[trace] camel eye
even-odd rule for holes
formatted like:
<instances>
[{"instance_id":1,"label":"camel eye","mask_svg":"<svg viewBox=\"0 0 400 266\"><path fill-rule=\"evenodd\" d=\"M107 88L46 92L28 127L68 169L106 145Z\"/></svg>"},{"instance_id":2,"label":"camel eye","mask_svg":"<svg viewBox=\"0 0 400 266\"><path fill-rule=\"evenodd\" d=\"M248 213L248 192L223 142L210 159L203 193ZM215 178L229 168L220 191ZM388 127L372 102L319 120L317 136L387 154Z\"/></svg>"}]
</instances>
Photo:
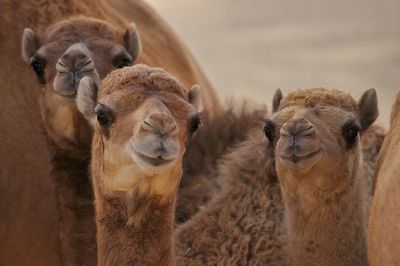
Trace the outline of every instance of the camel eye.
<instances>
[{"instance_id":1,"label":"camel eye","mask_svg":"<svg viewBox=\"0 0 400 266\"><path fill-rule=\"evenodd\" d=\"M110 124L111 120L108 115L104 112L103 111L99 111L97 114L97 119L101 127L105 128Z\"/></svg>"},{"instance_id":2,"label":"camel eye","mask_svg":"<svg viewBox=\"0 0 400 266\"><path fill-rule=\"evenodd\" d=\"M45 83L44 78L44 65L42 61L34 57L33 59L32 57L31 63L30 65L36 74L37 78L38 76L39 82L40 82L44 84Z\"/></svg>"},{"instance_id":3,"label":"camel eye","mask_svg":"<svg viewBox=\"0 0 400 266\"><path fill-rule=\"evenodd\" d=\"M357 136L359 132L359 129L354 127L355 128L350 128L348 131L347 135L349 136L346 136L350 139L355 139Z\"/></svg>"},{"instance_id":4,"label":"camel eye","mask_svg":"<svg viewBox=\"0 0 400 266\"><path fill-rule=\"evenodd\" d=\"M195 115L197 116L192 117L189 122L189 133L192 134L198 129L201 123L201 119L199 115Z\"/></svg>"},{"instance_id":5,"label":"camel eye","mask_svg":"<svg viewBox=\"0 0 400 266\"><path fill-rule=\"evenodd\" d=\"M121 60L116 63L116 67L118 68L122 68L126 66L130 66L132 65L132 61L130 59L126 58L125 58Z\"/></svg>"},{"instance_id":6,"label":"camel eye","mask_svg":"<svg viewBox=\"0 0 400 266\"><path fill-rule=\"evenodd\" d=\"M345 138L348 148L349 148L353 147L357 140L358 135L359 137L360 128L359 126L353 123L344 126L343 131L343 137Z\"/></svg>"},{"instance_id":7,"label":"camel eye","mask_svg":"<svg viewBox=\"0 0 400 266\"><path fill-rule=\"evenodd\" d=\"M264 133L267 138L271 144L272 143L273 143L275 132L275 126L271 120L267 120L265 123L264 128Z\"/></svg>"}]
</instances>

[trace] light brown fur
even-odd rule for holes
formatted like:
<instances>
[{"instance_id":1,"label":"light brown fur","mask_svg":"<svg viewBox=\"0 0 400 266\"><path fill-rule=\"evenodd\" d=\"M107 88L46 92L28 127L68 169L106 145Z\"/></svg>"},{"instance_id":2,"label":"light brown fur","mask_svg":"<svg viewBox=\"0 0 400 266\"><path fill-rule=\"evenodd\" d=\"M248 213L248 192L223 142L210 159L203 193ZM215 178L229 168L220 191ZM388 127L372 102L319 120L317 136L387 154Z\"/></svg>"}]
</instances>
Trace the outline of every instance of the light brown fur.
<instances>
[{"instance_id":1,"label":"light brown fur","mask_svg":"<svg viewBox=\"0 0 400 266\"><path fill-rule=\"evenodd\" d=\"M399 147L400 143L400 91L397 96L392 108L390 123L390 129L385 139L379 157L374 182L374 192L369 220L368 241L368 253L370 264L374 266L386 265L390 266L399 265L400 261L400 256L399 252L400 246L400 231L398 227L400 216L398 200L399 196L400 180L400 166L399 161L400 155L400 151Z\"/></svg>"},{"instance_id":2,"label":"light brown fur","mask_svg":"<svg viewBox=\"0 0 400 266\"><path fill-rule=\"evenodd\" d=\"M210 84L187 49L175 34L155 12L155 11L142 1L114 1L110 3L103 1L89 1L71 1L66 3L57 1L25 1L21 2L5 1L0 2L0 36L3 40L0 44L1 49L0 60L3 66L0 72L1 87L0 94L0 121L8 127L2 127L1 138L1 186L7 188L1 196L2 207L0 238L5 240L0 246L0 264L15 265L31 265L35 263L42 265L59 265L58 217L56 207L55 188L49 177L50 175L51 156L46 147L46 141L40 121L38 99L40 94L33 74L20 57L20 38L24 27L31 27L36 32L44 32L48 26L63 19L82 14L107 21L119 29L124 30L129 22L135 21L140 32L143 49L139 61L152 65L162 66L180 78L185 86L198 82L204 88L205 108L211 110L218 110L218 101ZM69 128L64 124L60 124L59 129ZM72 148L67 142L63 141L67 149ZM73 136L70 130L67 136Z\"/></svg>"},{"instance_id":3,"label":"light brown fur","mask_svg":"<svg viewBox=\"0 0 400 266\"><path fill-rule=\"evenodd\" d=\"M190 136L198 126L198 100L200 96L196 87L187 93L180 83L164 71L142 65L138 65L112 72L104 81L99 91L97 99L89 91L96 90L93 85L82 79L78 94L78 107L80 111L96 106L86 117L92 124L95 130L92 147L92 175L96 201L96 218L98 233L98 251L99 265L175 265L174 243L172 237L176 196L182 171L182 159ZM109 117L108 122L102 125L100 115Z\"/></svg>"}]
</instances>

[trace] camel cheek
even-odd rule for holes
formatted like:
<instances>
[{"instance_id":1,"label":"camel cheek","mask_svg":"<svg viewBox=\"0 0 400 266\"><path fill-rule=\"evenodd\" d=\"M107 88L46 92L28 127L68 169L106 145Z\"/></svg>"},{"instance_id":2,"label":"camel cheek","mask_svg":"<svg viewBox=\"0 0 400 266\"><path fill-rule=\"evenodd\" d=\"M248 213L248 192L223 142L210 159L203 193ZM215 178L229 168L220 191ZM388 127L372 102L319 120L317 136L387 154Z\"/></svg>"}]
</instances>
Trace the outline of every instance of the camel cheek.
<instances>
[{"instance_id":1,"label":"camel cheek","mask_svg":"<svg viewBox=\"0 0 400 266\"><path fill-rule=\"evenodd\" d=\"M52 124L55 131L64 137L71 141L74 141L74 124L73 113L69 107L65 106L58 108L53 118Z\"/></svg>"}]
</instances>

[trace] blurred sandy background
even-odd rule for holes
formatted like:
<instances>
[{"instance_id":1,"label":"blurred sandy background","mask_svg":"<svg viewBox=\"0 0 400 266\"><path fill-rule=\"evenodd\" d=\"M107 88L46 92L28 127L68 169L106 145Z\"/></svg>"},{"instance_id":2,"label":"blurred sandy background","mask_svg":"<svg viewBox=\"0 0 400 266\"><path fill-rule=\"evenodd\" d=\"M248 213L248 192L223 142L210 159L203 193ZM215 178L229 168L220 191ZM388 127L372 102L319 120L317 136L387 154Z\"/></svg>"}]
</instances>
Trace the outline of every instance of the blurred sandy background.
<instances>
[{"instance_id":1,"label":"blurred sandy background","mask_svg":"<svg viewBox=\"0 0 400 266\"><path fill-rule=\"evenodd\" d=\"M281 88L284 92L294 88L320 86L339 88L349 91L357 98L363 91L369 88L377 88L379 96L381 114L380 121L386 125L396 90L400 88L400 0L339 0L331 1L309 0L276 0L148 0L174 28L190 48L199 61L203 69L214 84L222 98L239 98L243 97L270 104L272 96L276 88Z\"/></svg>"}]
</instances>

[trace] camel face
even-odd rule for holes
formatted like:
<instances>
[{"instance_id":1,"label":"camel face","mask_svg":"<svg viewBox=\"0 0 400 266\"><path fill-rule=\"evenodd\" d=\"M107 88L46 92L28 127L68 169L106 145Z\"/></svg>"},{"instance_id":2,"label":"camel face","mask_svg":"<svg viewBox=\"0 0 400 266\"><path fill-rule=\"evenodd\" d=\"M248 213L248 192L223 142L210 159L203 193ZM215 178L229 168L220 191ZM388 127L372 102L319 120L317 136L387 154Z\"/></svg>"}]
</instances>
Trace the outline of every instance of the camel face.
<instances>
[{"instance_id":1,"label":"camel face","mask_svg":"<svg viewBox=\"0 0 400 266\"><path fill-rule=\"evenodd\" d=\"M158 176L165 177L165 173L174 173L173 176L180 176L183 155L190 135L197 127L200 120L198 111L192 103L197 102L199 95L198 90L191 90L188 95L178 82L163 71L142 66L136 66L113 72L104 80L97 99L94 97L96 88L88 78L82 79L78 92L77 102L79 109L91 123L95 130L95 141L101 143L102 148L93 146L93 152L99 151L103 167L103 175L110 177L108 185L114 189L121 190L126 190L143 181L150 180L157 180L152 185L161 188L168 186L169 180L158 180Z\"/></svg>"},{"instance_id":2,"label":"camel face","mask_svg":"<svg viewBox=\"0 0 400 266\"><path fill-rule=\"evenodd\" d=\"M334 189L344 183L342 177L351 175L358 167L360 163L360 134L367 129L377 116L376 96L373 91L367 91L358 104L351 96L336 90L313 89L309 90L300 90L289 94L286 98L276 97L279 102L277 110L265 126L265 133L275 149L276 169L279 177L286 185L295 187L301 184L307 184L316 189L325 190ZM320 178L328 175L329 179Z\"/></svg>"},{"instance_id":3,"label":"camel face","mask_svg":"<svg viewBox=\"0 0 400 266\"><path fill-rule=\"evenodd\" d=\"M274 119L279 130L279 137L276 144L276 159L278 164L286 168L292 168L298 171L308 172L320 162L326 164L327 166L342 162L337 160L351 154L353 149L358 149L360 125L355 116L348 112L334 107L324 106L320 106L312 108L306 108L297 106L277 113Z\"/></svg>"},{"instance_id":4,"label":"camel face","mask_svg":"<svg viewBox=\"0 0 400 266\"><path fill-rule=\"evenodd\" d=\"M25 28L22 39L22 54L25 61L30 65L42 87L43 92L41 101L42 105L42 114L46 127L51 139L59 146L71 145L80 146L86 146L90 140L90 130L84 120L75 107L75 99L78 86L82 77L90 77L94 82L98 83L110 72L114 69L131 65L138 55L140 48L139 38L134 24L130 25L125 33L119 32L111 25L103 21L81 17L64 20L51 26L42 34L36 34L31 29Z\"/></svg>"}]
</instances>

